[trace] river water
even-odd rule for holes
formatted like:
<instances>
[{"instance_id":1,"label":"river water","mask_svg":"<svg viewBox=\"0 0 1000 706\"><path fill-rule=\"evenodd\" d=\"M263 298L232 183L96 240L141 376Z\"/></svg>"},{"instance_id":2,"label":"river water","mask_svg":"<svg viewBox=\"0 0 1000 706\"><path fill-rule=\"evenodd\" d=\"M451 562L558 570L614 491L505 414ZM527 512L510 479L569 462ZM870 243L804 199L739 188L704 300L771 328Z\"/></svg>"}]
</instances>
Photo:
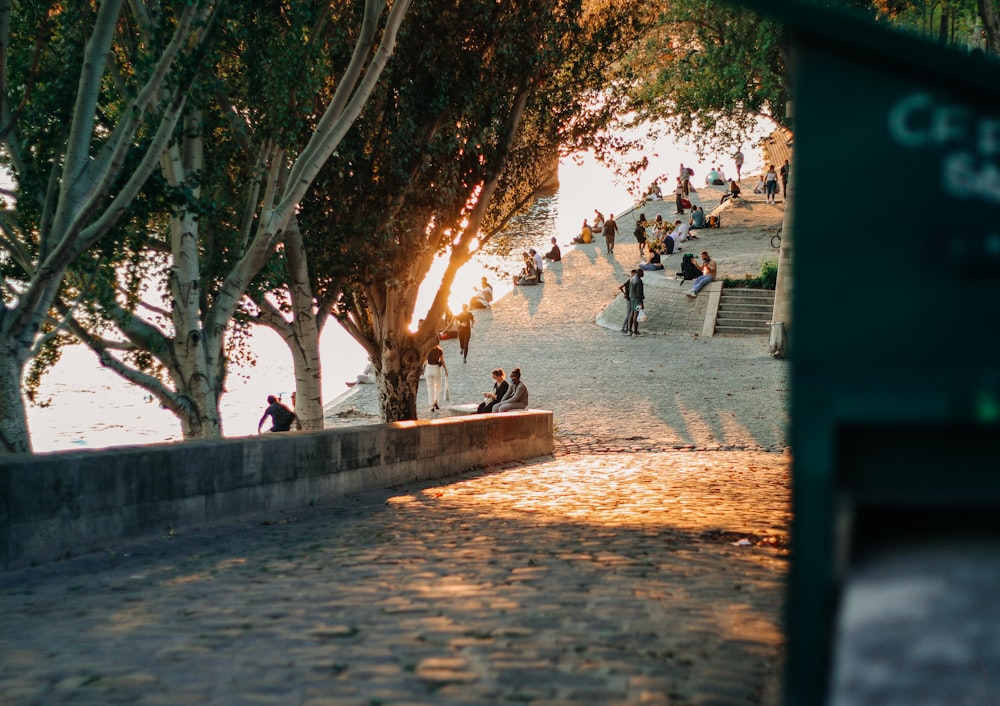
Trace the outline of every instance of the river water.
<instances>
[{"instance_id":1,"label":"river water","mask_svg":"<svg viewBox=\"0 0 1000 706\"><path fill-rule=\"evenodd\" d=\"M179 422L143 392L97 364L93 355L78 345L65 349L62 360L44 377L39 396L40 405L29 405L28 415L33 447L36 452L142 444L180 439ZM627 210L639 196L629 192L627 181L586 153L560 162L558 189L538 199L528 213L512 222L504 234L485 246L457 276L449 303L456 312L469 298L485 274L494 285L497 298L510 291L508 274L520 269L520 252L531 247L546 252L554 235L563 244L576 235L584 218L591 220L596 207L606 215ZM290 353L279 337L268 329L258 329L250 340L256 363L232 367L221 405L224 434L230 437L254 434L268 394L280 394L288 401L295 384ZM322 336L323 398L326 403L350 391L345 384L366 366L367 360L362 348L333 321ZM729 176L736 176L731 156L720 154L703 163L690 149L662 140L645 144L643 155L650 161L639 182L644 188L656 177L668 195L681 162L694 169L696 185L712 165L721 165ZM441 266L430 272L418 299L417 312L425 311L440 281ZM755 149L745 147L744 176L760 172L761 158Z\"/></svg>"}]
</instances>

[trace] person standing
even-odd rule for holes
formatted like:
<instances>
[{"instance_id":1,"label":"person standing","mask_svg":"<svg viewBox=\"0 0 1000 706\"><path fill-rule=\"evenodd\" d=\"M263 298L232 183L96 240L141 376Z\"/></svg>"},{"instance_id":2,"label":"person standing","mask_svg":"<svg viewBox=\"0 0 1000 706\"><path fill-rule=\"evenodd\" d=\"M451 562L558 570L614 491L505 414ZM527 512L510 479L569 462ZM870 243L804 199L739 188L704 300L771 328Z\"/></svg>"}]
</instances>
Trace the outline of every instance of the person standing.
<instances>
[{"instance_id":1,"label":"person standing","mask_svg":"<svg viewBox=\"0 0 1000 706\"><path fill-rule=\"evenodd\" d=\"M643 257L646 244L646 236L644 224L645 224L645 218L644 214L640 214L639 218L636 222L633 234L639 246L639 255L640 261Z\"/></svg>"},{"instance_id":2,"label":"person standing","mask_svg":"<svg viewBox=\"0 0 1000 706\"><path fill-rule=\"evenodd\" d=\"M629 292L630 290L630 307L629 330L631 336L636 337L640 335L638 324L638 319L639 311L643 309L644 303L643 274L643 270L638 268L630 281Z\"/></svg>"},{"instance_id":3,"label":"person standing","mask_svg":"<svg viewBox=\"0 0 1000 706\"><path fill-rule=\"evenodd\" d=\"M678 183L682 190L682 196L685 197L689 196L690 192L690 180L691 172L682 162L680 165L680 170L678 178Z\"/></svg>"},{"instance_id":4,"label":"person standing","mask_svg":"<svg viewBox=\"0 0 1000 706\"><path fill-rule=\"evenodd\" d=\"M677 180L677 185L675 189L675 198L676 214L684 214L683 200L685 195L684 192L684 187L680 177Z\"/></svg>"},{"instance_id":5,"label":"person standing","mask_svg":"<svg viewBox=\"0 0 1000 706\"><path fill-rule=\"evenodd\" d=\"M631 315L630 288L632 278L636 275L636 269L631 269L629 277L623 284L619 286L619 290L623 295L626 307L626 315L621 330L621 334L628 334Z\"/></svg>"},{"instance_id":6,"label":"person standing","mask_svg":"<svg viewBox=\"0 0 1000 706\"><path fill-rule=\"evenodd\" d=\"M432 412L440 410L439 400L443 384L443 379L442 374L447 377L448 373L444 358L443 351L440 345L435 345L428 354L425 371L425 379L427 384L428 396Z\"/></svg>"},{"instance_id":7,"label":"person standing","mask_svg":"<svg viewBox=\"0 0 1000 706\"><path fill-rule=\"evenodd\" d=\"M291 425L296 419L296 415L287 407L281 403L279 398L269 394L267 398L268 405L258 423L258 433L261 433L261 429L266 419L270 417L272 421L272 425L269 431L274 432L285 432L290 431Z\"/></svg>"},{"instance_id":8,"label":"person standing","mask_svg":"<svg viewBox=\"0 0 1000 706\"><path fill-rule=\"evenodd\" d=\"M617 223L614 219L614 215L612 212L604 224L603 231L605 237L607 253L614 254L615 237L617 233L618 229Z\"/></svg>"},{"instance_id":9,"label":"person standing","mask_svg":"<svg viewBox=\"0 0 1000 706\"><path fill-rule=\"evenodd\" d=\"M702 261L701 266L702 275L693 281L691 290L685 294L689 298L695 298L700 290L715 279L717 272L717 264L715 260L711 259L707 251L701 251L701 257Z\"/></svg>"},{"instance_id":10,"label":"person standing","mask_svg":"<svg viewBox=\"0 0 1000 706\"><path fill-rule=\"evenodd\" d=\"M513 410L526 409L528 405L528 391L525 385L521 380L521 372L520 368L514 368L511 373L509 387L506 393L501 399L499 403L494 407L493 411L499 413Z\"/></svg>"},{"instance_id":11,"label":"person standing","mask_svg":"<svg viewBox=\"0 0 1000 706\"><path fill-rule=\"evenodd\" d=\"M737 181L741 181L741 170L745 160L744 155L739 147L734 155L734 160L737 176Z\"/></svg>"},{"instance_id":12,"label":"person standing","mask_svg":"<svg viewBox=\"0 0 1000 706\"><path fill-rule=\"evenodd\" d=\"M789 176L790 167L789 160L786 159L779 172L781 181L782 189L781 193L787 201L787 184Z\"/></svg>"},{"instance_id":13,"label":"person standing","mask_svg":"<svg viewBox=\"0 0 1000 706\"><path fill-rule=\"evenodd\" d=\"M771 204L775 203L775 193L778 187L778 175L773 164L768 165L768 169L764 176L764 183L767 203Z\"/></svg>"},{"instance_id":14,"label":"person standing","mask_svg":"<svg viewBox=\"0 0 1000 706\"><path fill-rule=\"evenodd\" d=\"M463 363L467 362L471 332L475 319L474 315L470 313L468 304L463 304L463 308L461 312L454 317L457 324L457 330L461 353L463 357Z\"/></svg>"}]
</instances>

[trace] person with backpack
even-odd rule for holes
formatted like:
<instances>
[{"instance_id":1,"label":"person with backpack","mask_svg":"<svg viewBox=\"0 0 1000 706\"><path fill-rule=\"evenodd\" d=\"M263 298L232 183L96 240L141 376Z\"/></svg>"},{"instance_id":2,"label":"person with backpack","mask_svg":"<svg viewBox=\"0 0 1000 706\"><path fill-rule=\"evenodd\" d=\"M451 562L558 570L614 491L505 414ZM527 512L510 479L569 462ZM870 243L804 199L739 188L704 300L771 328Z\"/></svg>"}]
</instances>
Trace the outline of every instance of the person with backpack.
<instances>
[{"instance_id":1,"label":"person with backpack","mask_svg":"<svg viewBox=\"0 0 1000 706\"><path fill-rule=\"evenodd\" d=\"M272 425L269 431L274 432L285 432L290 431L292 423L296 420L296 416L294 412L280 402L280 399L270 394L267 398L268 406L265 410L258 424L258 432L259 434L265 421L269 416L272 421Z\"/></svg>"}]
</instances>

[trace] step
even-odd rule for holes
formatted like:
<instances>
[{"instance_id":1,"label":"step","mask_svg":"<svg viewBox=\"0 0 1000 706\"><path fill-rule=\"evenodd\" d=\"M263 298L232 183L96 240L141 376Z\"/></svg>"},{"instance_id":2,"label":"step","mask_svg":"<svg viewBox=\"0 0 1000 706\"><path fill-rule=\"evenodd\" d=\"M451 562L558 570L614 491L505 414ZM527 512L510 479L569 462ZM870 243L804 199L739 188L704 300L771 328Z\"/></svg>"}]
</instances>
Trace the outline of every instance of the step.
<instances>
[{"instance_id":1,"label":"step","mask_svg":"<svg viewBox=\"0 0 1000 706\"><path fill-rule=\"evenodd\" d=\"M772 310L750 311L736 311L724 310L720 309L717 313L717 318L730 320L769 321L772 316Z\"/></svg>"},{"instance_id":2,"label":"step","mask_svg":"<svg viewBox=\"0 0 1000 706\"><path fill-rule=\"evenodd\" d=\"M726 326L716 325L715 331L715 335L767 335L769 331L768 327Z\"/></svg>"}]
</instances>

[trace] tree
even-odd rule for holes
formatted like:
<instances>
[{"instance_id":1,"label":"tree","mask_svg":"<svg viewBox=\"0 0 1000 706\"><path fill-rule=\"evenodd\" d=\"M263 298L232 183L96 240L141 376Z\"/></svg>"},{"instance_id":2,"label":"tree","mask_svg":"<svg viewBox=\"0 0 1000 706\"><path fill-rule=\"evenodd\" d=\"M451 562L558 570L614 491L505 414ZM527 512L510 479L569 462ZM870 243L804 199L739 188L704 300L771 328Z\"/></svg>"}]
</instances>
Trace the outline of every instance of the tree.
<instances>
[{"instance_id":1,"label":"tree","mask_svg":"<svg viewBox=\"0 0 1000 706\"><path fill-rule=\"evenodd\" d=\"M416 8L399 40L398 55L353 133L342 143L303 204L300 219L311 276L310 312L321 324L332 314L369 353L376 376L383 420L416 419L416 398L421 364L434 344L455 273L512 215L525 208L553 174L561 149L573 149L608 123L615 110L606 77L638 33L639 20L632 4L604 3L588 12L578 3L550 0L541 3L529 2L430 4ZM416 332L410 331L418 289L438 255L449 259L433 303ZM296 295L284 295L287 309ZM301 348L315 341L296 340Z\"/></svg>"},{"instance_id":2,"label":"tree","mask_svg":"<svg viewBox=\"0 0 1000 706\"><path fill-rule=\"evenodd\" d=\"M106 0L97 5L45 3L0 7L0 158L13 177L15 204L9 204L0 223L0 265L3 269L0 326L0 453L31 451L21 385L26 363L54 331L52 308L69 268L87 257L87 251L117 224L156 167L184 110L193 75L210 38L216 0L191 0L180 3L156 3L156 13L139 1L125 6L122 0ZM140 31L154 40L148 43L132 41Z\"/></svg>"},{"instance_id":3,"label":"tree","mask_svg":"<svg viewBox=\"0 0 1000 706\"><path fill-rule=\"evenodd\" d=\"M73 332L100 357L101 363L148 391L179 418L184 438L210 438L222 435L219 407L227 370L227 339L233 333L234 318L251 284L267 265L285 237L296 239L296 210L318 172L360 113L389 58L410 0L396 0L388 10L385 0L366 0L360 26L351 26L352 4L306 3L262 9L254 2L230 18L231 35L221 38L212 80L201 84L197 103L186 112L184 126L161 160L163 179L173 199L164 229L145 244L149 255L130 262L131 267L142 266L158 254L164 259L166 308L149 304L134 291L91 297L86 315L72 317ZM104 280L118 292L120 272ZM128 355L118 353L123 338Z\"/></svg>"},{"instance_id":4,"label":"tree","mask_svg":"<svg viewBox=\"0 0 1000 706\"><path fill-rule=\"evenodd\" d=\"M742 143L761 117L787 126L788 88L786 70L788 59L785 33L780 25L747 9L714 0L673 0L662 7L654 25L628 58L628 64L634 76L631 106L637 123L662 120L666 130L678 137L690 137L698 148L713 151Z\"/></svg>"}]
</instances>

